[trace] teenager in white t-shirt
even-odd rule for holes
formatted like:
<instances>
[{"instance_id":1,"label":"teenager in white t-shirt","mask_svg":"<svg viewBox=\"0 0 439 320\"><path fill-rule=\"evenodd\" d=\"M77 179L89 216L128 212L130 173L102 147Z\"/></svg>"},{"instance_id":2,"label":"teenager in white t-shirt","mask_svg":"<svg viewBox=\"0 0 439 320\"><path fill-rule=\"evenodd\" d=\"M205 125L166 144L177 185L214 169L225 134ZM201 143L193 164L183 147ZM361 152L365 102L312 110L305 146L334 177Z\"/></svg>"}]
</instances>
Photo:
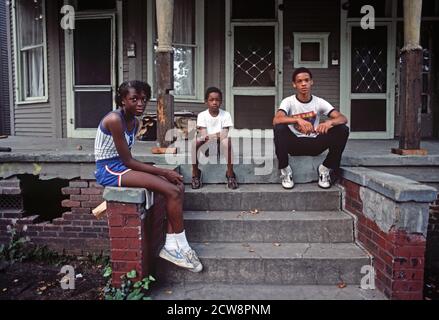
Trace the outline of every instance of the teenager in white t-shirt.
<instances>
[{"instance_id":1,"label":"teenager in white t-shirt","mask_svg":"<svg viewBox=\"0 0 439 320\"><path fill-rule=\"evenodd\" d=\"M197 128L199 129L200 137L197 141L196 147L197 153L200 147L208 141L216 141L221 147L221 149L225 156L227 161L227 170L226 175L227 183L227 187L231 189L237 189L238 185L235 174L233 170L231 140L228 136L229 130L233 125L230 113L224 110L220 109L222 102L222 93L219 88L211 87L207 89L205 96L205 102L208 108L208 109L200 113L197 118ZM192 178L192 189L199 189L202 185L202 173L198 166L198 162L197 159L193 165Z\"/></svg>"},{"instance_id":2,"label":"teenager in white t-shirt","mask_svg":"<svg viewBox=\"0 0 439 320\"><path fill-rule=\"evenodd\" d=\"M292 84L297 93L283 100L273 120L275 148L281 172L282 186L287 189L293 188L292 170L289 164L289 155L302 156L306 155L317 156L329 148L329 152L324 162L318 168L319 186L326 189L331 187L331 174L339 169L342 155L346 145L349 134L346 117L335 109L332 105L323 99L310 94L313 84L312 73L306 68L299 68L293 73ZM328 120L320 123L321 115L327 116Z\"/></svg>"}]
</instances>

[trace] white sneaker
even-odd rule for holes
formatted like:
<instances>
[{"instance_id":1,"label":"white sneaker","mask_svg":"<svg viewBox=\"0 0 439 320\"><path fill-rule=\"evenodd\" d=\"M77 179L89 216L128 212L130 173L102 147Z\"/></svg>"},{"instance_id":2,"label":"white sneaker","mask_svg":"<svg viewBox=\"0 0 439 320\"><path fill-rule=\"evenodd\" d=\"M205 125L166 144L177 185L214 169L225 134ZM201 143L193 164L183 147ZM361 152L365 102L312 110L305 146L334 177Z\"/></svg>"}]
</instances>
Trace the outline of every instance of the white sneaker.
<instances>
[{"instance_id":1,"label":"white sneaker","mask_svg":"<svg viewBox=\"0 0 439 320\"><path fill-rule=\"evenodd\" d=\"M200 261L196 253L193 249L188 250L190 251L184 252L183 253L183 254L189 262L193 264L194 267L191 269L188 270L197 273L202 271L203 270L203 266Z\"/></svg>"},{"instance_id":2,"label":"white sneaker","mask_svg":"<svg viewBox=\"0 0 439 320\"><path fill-rule=\"evenodd\" d=\"M323 188L324 189L329 189L331 186L331 174L330 176L331 170L323 165L320 165L318 168L318 173L319 179L318 183L319 187Z\"/></svg>"},{"instance_id":3,"label":"white sneaker","mask_svg":"<svg viewBox=\"0 0 439 320\"><path fill-rule=\"evenodd\" d=\"M194 268L194 264L190 262L184 254L179 250L168 250L164 247L163 247L159 254L160 257L180 267L182 267L188 269L192 269Z\"/></svg>"},{"instance_id":4,"label":"white sneaker","mask_svg":"<svg viewBox=\"0 0 439 320\"><path fill-rule=\"evenodd\" d=\"M292 176L293 173L291 167L289 166L285 167L287 168L281 169L281 181L283 188L288 189L292 189L294 186L294 182Z\"/></svg>"}]
</instances>

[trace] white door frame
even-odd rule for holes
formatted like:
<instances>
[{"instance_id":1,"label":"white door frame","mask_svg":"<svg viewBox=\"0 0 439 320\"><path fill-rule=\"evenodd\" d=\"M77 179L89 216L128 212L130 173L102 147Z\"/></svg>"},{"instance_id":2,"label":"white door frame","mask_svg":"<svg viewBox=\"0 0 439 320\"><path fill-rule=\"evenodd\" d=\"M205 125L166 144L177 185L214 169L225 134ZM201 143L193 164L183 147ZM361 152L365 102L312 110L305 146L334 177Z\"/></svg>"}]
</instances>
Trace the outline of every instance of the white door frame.
<instances>
[{"instance_id":1,"label":"white door frame","mask_svg":"<svg viewBox=\"0 0 439 320\"><path fill-rule=\"evenodd\" d=\"M226 76L225 97L225 108L231 115L234 122L234 95L240 94L244 94L256 96L275 96L275 104L273 107L274 112L279 106L283 95L283 14L282 10L278 10L278 6L283 3L283 0L276 1L277 21L254 21L250 20L246 21L231 22L231 0L226 0L225 11L226 9L226 24L225 28L226 44L226 58L225 64L226 68L225 72ZM233 88L234 58L234 28L237 26L275 26L275 47L276 53L275 58L276 70L275 85L273 88L261 87L255 87ZM240 137L246 137L251 138L253 130L245 129L234 129L234 134ZM268 138L273 136L273 129L268 130Z\"/></svg>"},{"instance_id":2,"label":"white door frame","mask_svg":"<svg viewBox=\"0 0 439 320\"><path fill-rule=\"evenodd\" d=\"M74 124L75 120L74 69L74 35L72 30L65 30L65 59L66 81L66 113L67 135L68 138L95 138L97 129L76 129ZM120 1L117 1L117 12L103 12L77 13L75 17L76 20L92 19L111 19L112 46L111 61L111 87L112 93L115 93L117 88L117 81L121 81L123 75L121 71L123 67L123 49L121 45L122 25L121 16L122 18L122 6ZM116 76L116 61L118 61L119 70L117 78ZM118 52L116 52L116 38L118 43ZM116 107L114 100L113 102L113 111ZM103 92L109 89L102 88ZM88 90L84 86L84 90Z\"/></svg>"},{"instance_id":3,"label":"white door frame","mask_svg":"<svg viewBox=\"0 0 439 320\"><path fill-rule=\"evenodd\" d=\"M387 21L377 21L375 26L387 26L388 37L387 54L387 93L381 94L377 94L375 98L386 98L386 132L350 132L350 139L394 139L395 113L395 101L396 61L395 57L396 49L396 41L395 37L396 31L396 23L392 18ZM341 69L340 102L340 110L348 118L349 124L351 121L351 98L353 94L351 94L351 55L352 27L360 26L360 21L347 21L346 16L346 11L343 11L341 19ZM366 94L365 97L374 98L373 94ZM361 98L361 94L354 94L355 98Z\"/></svg>"}]
</instances>

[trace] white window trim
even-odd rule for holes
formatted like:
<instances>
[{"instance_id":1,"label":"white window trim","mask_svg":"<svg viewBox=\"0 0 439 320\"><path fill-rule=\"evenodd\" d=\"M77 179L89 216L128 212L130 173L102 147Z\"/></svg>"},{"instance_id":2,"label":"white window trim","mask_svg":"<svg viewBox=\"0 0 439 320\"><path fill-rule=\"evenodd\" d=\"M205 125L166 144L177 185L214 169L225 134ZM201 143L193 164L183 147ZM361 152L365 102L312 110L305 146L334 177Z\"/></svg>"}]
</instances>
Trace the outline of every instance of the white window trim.
<instances>
[{"instance_id":1,"label":"white window trim","mask_svg":"<svg viewBox=\"0 0 439 320\"><path fill-rule=\"evenodd\" d=\"M204 102L204 88L205 76L204 72L205 66L205 56L204 23L205 25L204 16L204 0L195 0L195 40L196 46L195 55L196 57L194 65L195 68L194 81L195 96L173 95L176 102ZM153 25L155 12L153 12L153 0L148 0L147 3L147 66L147 80L152 88L152 101L156 101L155 92L156 90L154 80L154 54L155 56L153 41L155 26Z\"/></svg>"},{"instance_id":2,"label":"white window trim","mask_svg":"<svg viewBox=\"0 0 439 320\"><path fill-rule=\"evenodd\" d=\"M328 41L330 33L328 32L324 33L306 32L297 33L293 33L294 37L294 68L304 67L309 68L328 68L328 62L329 52ZM301 61L301 43L320 43L320 61L310 62L312 61Z\"/></svg>"},{"instance_id":3,"label":"white window trim","mask_svg":"<svg viewBox=\"0 0 439 320\"><path fill-rule=\"evenodd\" d=\"M13 30L14 52L14 59L15 91L15 103L18 105L23 105L41 103L48 103L48 75L47 48L46 16L46 1L42 0L43 22L42 21L43 41L43 59L44 85L44 95L40 97L22 98L22 93L24 89L22 86L21 72L22 68L21 58L21 54L19 54L18 35L17 11L16 8L16 0L13 0L12 3L13 15L12 24Z\"/></svg>"}]
</instances>

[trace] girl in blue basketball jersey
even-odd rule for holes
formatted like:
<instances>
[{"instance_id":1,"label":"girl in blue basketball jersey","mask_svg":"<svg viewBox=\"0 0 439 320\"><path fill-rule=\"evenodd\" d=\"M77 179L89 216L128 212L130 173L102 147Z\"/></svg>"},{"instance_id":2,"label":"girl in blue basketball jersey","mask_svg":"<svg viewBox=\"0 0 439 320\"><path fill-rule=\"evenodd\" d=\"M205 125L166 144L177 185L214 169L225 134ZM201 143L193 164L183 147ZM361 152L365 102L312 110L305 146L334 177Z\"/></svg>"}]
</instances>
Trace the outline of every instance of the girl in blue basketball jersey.
<instances>
[{"instance_id":1,"label":"girl in blue basketball jersey","mask_svg":"<svg viewBox=\"0 0 439 320\"><path fill-rule=\"evenodd\" d=\"M135 142L135 138L141 124L136 118L144 113L147 104L151 97L151 88L147 83L139 81L129 81L123 83L119 88L115 98L118 109L106 115L99 124L95 141L96 177L97 182L104 186L143 188L163 194L166 200L166 204L168 225L165 245L160 252L159 256L179 266L194 272L202 271L202 265L195 252L188 244L183 225L183 202L184 192L183 177L175 171L164 169L140 162L132 157L131 149Z\"/></svg>"}]
</instances>

